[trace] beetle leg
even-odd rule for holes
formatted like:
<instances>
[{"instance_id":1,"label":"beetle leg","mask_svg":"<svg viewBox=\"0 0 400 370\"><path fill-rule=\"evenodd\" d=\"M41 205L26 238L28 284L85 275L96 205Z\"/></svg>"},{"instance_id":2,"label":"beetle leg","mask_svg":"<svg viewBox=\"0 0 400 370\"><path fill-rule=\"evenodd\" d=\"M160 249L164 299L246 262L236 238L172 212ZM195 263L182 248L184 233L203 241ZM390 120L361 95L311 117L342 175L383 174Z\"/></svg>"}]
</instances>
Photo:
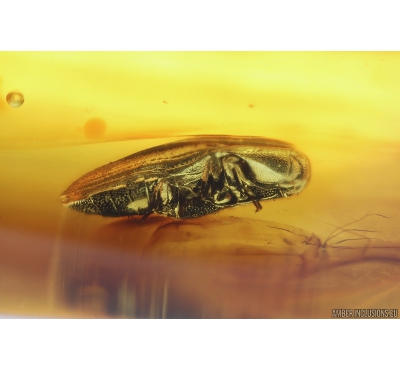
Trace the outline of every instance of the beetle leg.
<instances>
[{"instance_id":1,"label":"beetle leg","mask_svg":"<svg viewBox=\"0 0 400 370\"><path fill-rule=\"evenodd\" d=\"M227 178L227 186L231 188L233 192L239 193L240 197L242 198L244 197L250 200L255 201L256 197L248 187L252 183L248 178L251 176L250 169L246 167L246 162L239 157L231 154L226 156L222 160L223 166L225 170L226 177L229 178L233 184L230 184ZM261 209L260 206L256 205L257 211Z\"/></svg>"},{"instance_id":2,"label":"beetle leg","mask_svg":"<svg viewBox=\"0 0 400 370\"><path fill-rule=\"evenodd\" d=\"M257 196L253 193L249 187L252 183L251 178L253 177L251 171L246 162L239 157L231 154L226 156L222 160L226 175L226 177L229 177L231 181L234 185L226 184L231 188L233 192L237 194L239 198L251 200L256 208L255 211L256 213L261 211L262 207Z\"/></svg>"},{"instance_id":3,"label":"beetle leg","mask_svg":"<svg viewBox=\"0 0 400 370\"><path fill-rule=\"evenodd\" d=\"M252 201L255 206L256 207L255 212L256 213L262 210L263 207L257 198L248 188L247 184L244 184L241 190L248 198L248 199L252 200Z\"/></svg>"},{"instance_id":4,"label":"beetle leg","mask_svg":"<svg viewBox=\"0 0 400 370\"><path fill-rule=\"evenodd\" d=\"M277 184L276 185L278 190L282 198L288 198L288 194L286 190L286 193L282 188L279 183Z\"/></svg>"},{"instance_id":5,"label":"beetle leg","mask_svg":"<svg viewBox=\"0 0 400 370\"><path fill-rule=\"evenodd\" d=\"M224 186L224 174L223 167L221 163L220 159L215 156L211 156L206 163L200 179L197 186L199 188L198 192L201 197L205 199L213 199L216 193L221 191Z\"/></svg>"},{"instance_id":6,"label":"beetle leg","mask_svg":"<svg viewBox=\"0 0 400 370\"><path fill-rule=\"evenodd\" d=\"M242 189L241 187L241 192L250 200L252 201L255 206L256 207L255 212L256 213L262 210L262 206L259 201L253 193L248 189L247 190L247 185L243 185Z\"/></svg>"},{"instance_id":7,"label":"beetle leg","mask_svg":"<svg viewBox=\"0 0 400 370\"><path fill-rule=\"evenodd\" d=\"M162 205L162 201L161 194L164 184L164 183L161 179L154 187L151 194L149 201L149 212L151 213L157 210L157 209L161 209Z\"/></svg>"},{"instance_id":8,"label":"beetle leg","mask_svg":"<svg viewBox=\"0 0 400 370\"><path fill-rule=\"evenodd\" d=\"M146 213L143 215L141 220L144 221L153 213L157 207L159 201L160 195L160 183L161 181L155 185L152 191L150 191L148 180L144 177L143 176L143 180L146 192L148 205L148 209Z\"/></svg>"},{"instance_id":9,"label":"beetle leg","mask_svg":"<svg viewBox=\"0 0 400 370\"><path fill-rule=\"evenodd\" d=\"M153 184L149 205L149 212L154 213L161 214L170 217L179 218L179 212L181 201L181 189L177 186L174 178L170 176L159 179L157 183ZM185 199L187 195L187 191L184 191Z\"/></svg>"},{"instance_id":10,"label":"beetle leg","mask_svg":"<svg viewBox=\"0 0 400 370\"><path fill-rule=\"evenodd\" d=\"M260 200L254 199L252 201L256 208L255 213L256 213L262 209L262 206L259 201Z\"/></svg>"},{"instance_id":11,"label":"beetle leg","mask_svg":"<svg viewBox=\"0 0 400 370\"><path fill-rule=\"evenodd\" d=\"M149 212L145 214L144 214L141 219L141 221L145 221L152 213L153 212Z\"/></svg>"}]
</instances>

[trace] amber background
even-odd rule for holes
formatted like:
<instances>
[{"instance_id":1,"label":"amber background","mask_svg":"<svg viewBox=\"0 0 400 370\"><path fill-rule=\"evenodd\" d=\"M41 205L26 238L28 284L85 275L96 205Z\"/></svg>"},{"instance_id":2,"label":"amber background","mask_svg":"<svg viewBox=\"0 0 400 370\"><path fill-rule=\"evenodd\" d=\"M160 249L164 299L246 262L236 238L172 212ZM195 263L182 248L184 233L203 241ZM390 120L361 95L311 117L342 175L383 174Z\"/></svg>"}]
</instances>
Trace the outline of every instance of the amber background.
<instances>
[{"instance_id":1,"label":"amber background","mask_svg":"<svg viewBox=\"0 0 400 370\"><path fill-rule=\"evenodd\" d=\"M399 266L400 147L399 142L400 53L188 53L4 53L0 55L0 313L32 316L87 317L330 317L332 308L399 308L400 271ZM253 205L230 209L202 219L177 222L151 216L145 223L81 215L60 206L59 195L71 182L89 170L142 149L190 135L201 134L258 135L293 142L312 162L312 179L305 191L297 197L264 203L262 212L255 214ZM355 221L368 214L384 215L367 217L351 226L365 231L341 235L334 240L367 237L373 238L335 244L322 253L321 245L335 227ZM10 91L22 92L26 100L20 108L11 108L4 99Z\"/></svg>"}]
</instances>

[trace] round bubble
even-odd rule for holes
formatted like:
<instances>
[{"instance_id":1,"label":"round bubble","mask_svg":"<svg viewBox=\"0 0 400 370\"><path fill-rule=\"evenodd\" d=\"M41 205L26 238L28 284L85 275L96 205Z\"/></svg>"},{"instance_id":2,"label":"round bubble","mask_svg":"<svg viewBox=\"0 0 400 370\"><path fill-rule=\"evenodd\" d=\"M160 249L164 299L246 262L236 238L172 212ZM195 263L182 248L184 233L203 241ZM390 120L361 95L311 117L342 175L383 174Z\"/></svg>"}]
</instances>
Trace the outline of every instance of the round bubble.
<instances>
[{"instance_id":1,"label":"round bubble","mask_svg":"<svg viewBox=\"0 0 400 370\"><path fill-rule=\"evenodd\" d=\"M7 103L12 107L15 108L19 108L24 102L24 97L22 93L16 92L11 92L7 94L6 99Z\"/></svg>"}]
</instances>

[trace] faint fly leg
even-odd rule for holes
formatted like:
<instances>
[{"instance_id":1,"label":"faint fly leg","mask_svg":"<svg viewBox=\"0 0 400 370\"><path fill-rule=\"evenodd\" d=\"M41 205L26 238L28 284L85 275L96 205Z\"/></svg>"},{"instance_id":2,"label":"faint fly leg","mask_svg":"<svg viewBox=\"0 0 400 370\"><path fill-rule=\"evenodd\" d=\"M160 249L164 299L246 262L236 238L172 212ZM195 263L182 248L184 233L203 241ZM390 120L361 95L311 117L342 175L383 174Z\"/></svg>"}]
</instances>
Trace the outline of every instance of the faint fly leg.
<instances>
[{"instance_id":1,"label":"faint fly leg","mask_svg":"<svg viewBox=\"0 0 400 370\"><path fill-rule=\"evenodd\" d=\"M364 240L368 240L367 247L370 241L375 238L367 237L361 233L373 233L377 230L372 230L352 228L347 228L347 227L364 219L368 217L374 216L386 218L391 218L380 214L368 214L356 220L335 228L327 237L321 246L323 252L325 255L327 247L335 248L337 245L347 241ZM332 240L338 236L345 233L353 234L358 237L352 238L346 238L332 244L327 244Z\"/></svg>"}]
</instances>

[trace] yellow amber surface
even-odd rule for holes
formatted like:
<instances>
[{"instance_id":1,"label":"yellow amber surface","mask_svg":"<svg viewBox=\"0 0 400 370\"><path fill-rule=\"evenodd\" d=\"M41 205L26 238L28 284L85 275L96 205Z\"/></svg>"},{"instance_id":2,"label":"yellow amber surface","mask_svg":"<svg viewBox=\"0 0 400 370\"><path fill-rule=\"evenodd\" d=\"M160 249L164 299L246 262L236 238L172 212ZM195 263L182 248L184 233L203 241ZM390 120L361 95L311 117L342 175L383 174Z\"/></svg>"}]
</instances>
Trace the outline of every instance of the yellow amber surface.
<instances>
[{"instance_id":1,"label":"yellow amber surface","mask_svg":"<svg viewBox=\"0 0 400 370\"><path fill-rule=\"evenodd\" d=\"M400 53L292 53L204 52L69 53L46 52L12 53L0 52L0 314L57 317L236 317L266 318L285 317L331 317L332 309L400 308L400 268L399 190L400 180ZM229 209L198 219L178 221L152 215L146 220L105 218L81 214L62 207L58 196L76 179L90 170L143 149L189 136L202 134L257 135L290 142L309 157L312 167L311 183L300 195L274 201L265 201L261 212L255 213L253 204ZM24 101L19 107L10 106L7 95L12 92L22 94ZM335 229L338 236L326 241Z\"/></svg>"}]
</instances>

